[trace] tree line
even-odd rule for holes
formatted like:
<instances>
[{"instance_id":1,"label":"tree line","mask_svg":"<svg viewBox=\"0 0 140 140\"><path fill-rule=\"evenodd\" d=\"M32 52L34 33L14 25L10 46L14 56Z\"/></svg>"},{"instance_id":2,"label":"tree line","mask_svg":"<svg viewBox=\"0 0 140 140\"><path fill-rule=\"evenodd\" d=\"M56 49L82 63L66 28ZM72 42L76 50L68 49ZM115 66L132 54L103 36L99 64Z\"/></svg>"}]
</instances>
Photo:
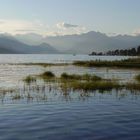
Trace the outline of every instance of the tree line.
<instances>
[{"instance_id":1,"label":"tree line","mask_svg":"<svg viewBox=\"0 0 140 140\"><path fill-rule=\"evenodd\" d=\"M118 49L111 51L109 51L104 53L102 52L97 52L99 53L95 52L93 52L89 55L112 55L125 56L140 56L140 46L136 47L138 48L124 49Z\"/></svg>"}]
</instances>

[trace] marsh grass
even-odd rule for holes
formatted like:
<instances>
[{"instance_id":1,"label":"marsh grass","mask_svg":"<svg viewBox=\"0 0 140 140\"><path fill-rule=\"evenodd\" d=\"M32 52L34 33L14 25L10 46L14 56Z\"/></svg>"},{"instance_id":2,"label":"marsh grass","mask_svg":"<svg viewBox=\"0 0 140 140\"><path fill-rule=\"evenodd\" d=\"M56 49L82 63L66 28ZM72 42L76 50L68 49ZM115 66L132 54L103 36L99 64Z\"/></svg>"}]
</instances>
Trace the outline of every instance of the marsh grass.
<instances>
[{"instance_id":1,"label":"marsh grass","mask_svg":"<svg viewBox=\"0 0 140 140\"><path fill-rule=\"evenodd\" d=\"M106 91L107 90L118 89L122 87L119 83L112 81L88 81L84 82L78 81L73 82L69 83L69 87L73 89L71 90L78 90L91 91L98 90L102 90Z\"/></svg>"},{"instance_id":2,"label":"marsh grass","mask_svg":"<svg viewBox=\"0 0 140 140\"><path fill-rule=\"evenodd\" d=\"M95 60L87 61L76 61L72 64L77 66L92 67L110 67L125 68L140 68L140 58L130 58L132 59L119 60L111 61L97 60L93 61Z\"/></svg>"},{"instance_id":3,"label":"marsh grass","mask_svg":"<svg viewBox=\"0 0 140 140\"><path fill-rule=\"evenodd\" d=\"M80 80L93 81L99 81L104 80L100 77L95 75L85 74L84 75L72 74L62 73L61 75L61 79L64 80Z\"/></svg>"},{"instance_id":4,"label":"marsh grass","mask_svg":"<svg viewBox=\"0 0 140 140\"><path fill-rule=\"evenodd\" d=\"M55 74L54 73L50 71L47 71L39 75L40 78L45 79L51 79L55 78Z\"/></svg>"},{"instance_id":5,"label":"marsh grass","mask_svg":"<svg viewBox=\"0 0 140 140\"><path fill-rule=\"evenodd\" d=\"M60 77L55 76L55 74L54 73L50 71L47 71L41 74L35 77L44 80L46 85L52 84L53 85L50 89L49 91L53 90L53 88L55 85L57 86L56 89L61 89L64 95L68 95L71 91L85 91L83 92L97 91L97 90L102 92L106 91L110 91L114 89L117 90L127 89L128 90L133 90L140 91L140 83L119 83L119 81L118 80L110 79L104 79L100 77L95 75L85 74L81 75L77 74L74 74L62 73ZM30 76L26 78L28 82L28 83L33 81L32 78L32 76ZM38 92L40 91L40 87L39 89L38 86L33 85L36 87L34 89ZM45 92L45 86L42 87L41 91ZM30 93L30 89L32 89L30 86L29 91ZM29 97L28 97L26 98L31 98Z\"/></svg>"},{"instance_id":6,"label":"marsh grass","mask_svg":"<svg viewBox=\"0 0 140 140\"><path fill-rule=\"evenodd\" d=\"M13 64L8 64L11 65L19 65L32 66L38 66L45 67L58 66L66 66L71 64L67 63L15 63Z\"/></svg>"},{"instance_id":7,"label":"marsh grass","mask_svg":"<svg viewBox=\"0 0 140 140\"><path fill-rule=\"evenodd\" d=\"M23 80L24 82L28 84L35 82L36 82L36 78L32 76L28 76L24 79Z\"/></svg>"}]
</instances>

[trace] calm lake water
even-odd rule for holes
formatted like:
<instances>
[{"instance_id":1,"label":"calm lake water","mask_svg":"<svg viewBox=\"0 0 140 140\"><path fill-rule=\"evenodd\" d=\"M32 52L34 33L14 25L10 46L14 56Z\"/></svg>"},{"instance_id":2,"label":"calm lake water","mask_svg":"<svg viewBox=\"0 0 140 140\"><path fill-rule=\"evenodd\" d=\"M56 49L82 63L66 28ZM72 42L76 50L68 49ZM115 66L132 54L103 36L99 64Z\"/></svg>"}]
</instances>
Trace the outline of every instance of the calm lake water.
<instances>
[{"instance_id":1,"label":"calm lake water","mask_svg":"<svg viewBox=\"0 0 140 140\"><path fill-rule=\"evenodd\" d=\"M80 92L74 92L70 91L68 95L61 92L54 84L52 89L48 82L48 84L44 89L44 83L38 83L42 88L33 90L29 88L28 92L36 98L26 98L18 100L10 100L11 96L14 96L14 93L6 95L5 93L0 93L0 140L47 140L109 140L140 140L140 94L139 92L133 92L126 90L117 91L113 90L104 93L99 91L86 93ZM13 88L21 88L21 94L26 96L22 89L24 85L23 78L31 74L39 74L43 72L48 70L52 71L59 76L62 72L83 74L85 73L94 74L106 78L114 78L118 79L123 82L133 81L136 74L140 74L140 71L135 69L127 70L129 69L119 69L97 68L88 68L76 67L71 65L67 66L62 66L46 67L46 68L39 66L11 65L9 64L22 63L39 63L43 62L48 63L70 63L76 60L94 60L98 59L107 60L117 60L124 59L127 57L109 57L103 56L99 57L95 56L79 55L74 56L72 55L0 55L0 89ZM32 85L35 86L40 86L38 85Z\"/></svg>"}]
</instances>

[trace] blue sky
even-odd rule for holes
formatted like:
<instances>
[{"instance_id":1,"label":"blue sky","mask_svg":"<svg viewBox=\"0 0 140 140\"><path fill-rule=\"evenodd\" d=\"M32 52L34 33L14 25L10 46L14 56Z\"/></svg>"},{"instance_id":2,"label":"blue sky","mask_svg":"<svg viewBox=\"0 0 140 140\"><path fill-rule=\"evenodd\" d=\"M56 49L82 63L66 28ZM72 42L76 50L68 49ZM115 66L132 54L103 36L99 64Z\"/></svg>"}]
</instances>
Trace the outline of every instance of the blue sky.
<instances>
[{"instance_id":1,"label":"blue sky","mask_svg":"<svg viewBox=\"0 0 140 140\"><path fill-rule=\"evenodd\" d=\"M36 32L44 35L46 34L50 35L57 34L69 34L86 32L91 30L103 32L109 34L109 33L126 34L140 33L140 0L0 0L1 4L0 5L0 32L19 33Z\"/></svg>"}]
</instances>

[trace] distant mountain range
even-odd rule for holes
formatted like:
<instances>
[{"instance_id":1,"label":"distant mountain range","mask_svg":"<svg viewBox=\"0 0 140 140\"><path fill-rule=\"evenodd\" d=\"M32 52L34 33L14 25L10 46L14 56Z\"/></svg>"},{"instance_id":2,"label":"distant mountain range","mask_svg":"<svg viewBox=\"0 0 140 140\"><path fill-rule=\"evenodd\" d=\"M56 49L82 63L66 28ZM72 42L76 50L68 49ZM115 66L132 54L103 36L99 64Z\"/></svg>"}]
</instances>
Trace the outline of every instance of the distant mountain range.
<instances>
[{"instance_id":1,"label":"distant mountain range","mask_svg":"<svg viewBox=\"0 0 140 140\"><path fill-rule=\"evenodd\" d=\"M140 44L140 35L136 36L124 35L112 36L108 36L105 34L98 32L90 31L92 32L85 33L78 35L70 35L60 36L48 37L44 37L40 35L32 33L23 35L17 35L13 36L7 35L0 35L0 53L24 53L24 54L28 53L35 54L33 53L44 54L48 54L53 53L51 54L62 53L82 54L88 54L94 51L99 52L105 52L110 50L123 49L127 49L139 46Z\"/></svg>"},{"instance_id":2,"label":"distant mountain range","mask_svg":"<svg viewBox=\"0 0 140 140\"><path fill-rule=\"evenodd\" d=\"M43 43L39 45L28 45L19 41L14 38L10 36L0 36L0 53L3 54L48 54L53 53L51 54L60 53L57 50L50 45L46 43Z\"/></svg>"},{"instance_id":3,"label":"distant mountain range","mask_svg":"<svg viewBox=\"0 0 140 140\"><path fill-rule=\"evenodd\" d=\"M99 33L101 32L96 32L92 31L92 32L85 33L80 35L72 35L62 36L50 37L46 37L45 40L47 42L61 51L63 51L66 53L84 53L89 54L89 53L94 51L99 52L101 51L104 52L111 50L120 49L126 49L134 47L138 47L140 44L140 36L119 35L117 36L108 36L105 34Z\"/></svg>"}]
</instances>

